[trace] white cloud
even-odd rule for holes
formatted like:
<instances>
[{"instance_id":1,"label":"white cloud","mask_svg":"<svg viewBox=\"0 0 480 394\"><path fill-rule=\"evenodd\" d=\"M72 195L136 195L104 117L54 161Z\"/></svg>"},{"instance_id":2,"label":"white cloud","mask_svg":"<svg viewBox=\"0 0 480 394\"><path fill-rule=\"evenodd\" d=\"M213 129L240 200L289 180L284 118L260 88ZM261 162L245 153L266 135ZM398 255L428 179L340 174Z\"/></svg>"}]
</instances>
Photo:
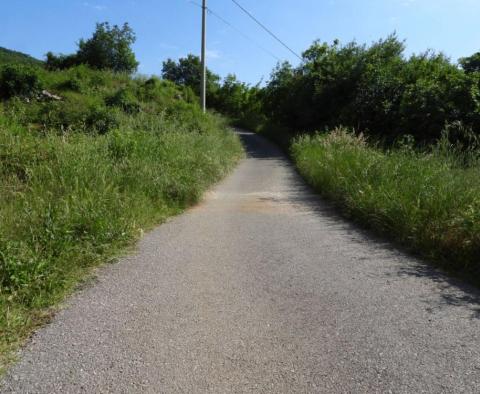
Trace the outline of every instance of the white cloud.
<instances>
[{"instance_id":1,"label":"white cloud","mask_svg":"<svg viewBox=\"0 0 480 394\"><path fill-rule=\"evenodd\" d=\"M216 50L207 50L206 53L207 58L211 60L219 59L221 58L221 54L220 51Z\"/></svg>"},{"instance_id":2,"label":"white cloud","mask_svg":"<svg viewBox=\"0 0 480 394\"><path fill-rule=\"evenodd\" d=\"M177 46L162 42L158 44L159 48L163 49L172 50L176 50L180 48Z\"/></svg>"},{"instance_id":3,"label":"white cloud","mask_svg":"<svg viewBox=\"0 0 480 394\"><path fill-rule=\"evenodd\" d=\"M94 9L98 11L103 11L107 9L107 6L103 5L96 4L92 4L87 2L85 2L82 4L86 7Z\"/></svg>"}]
</instances>

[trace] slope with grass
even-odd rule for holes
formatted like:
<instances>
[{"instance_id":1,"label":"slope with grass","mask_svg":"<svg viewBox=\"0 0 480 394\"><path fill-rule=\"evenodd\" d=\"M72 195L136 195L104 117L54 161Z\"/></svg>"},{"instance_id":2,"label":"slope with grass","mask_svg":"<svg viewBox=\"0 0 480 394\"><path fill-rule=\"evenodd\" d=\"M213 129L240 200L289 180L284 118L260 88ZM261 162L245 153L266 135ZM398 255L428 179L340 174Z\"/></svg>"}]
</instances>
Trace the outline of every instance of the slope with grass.
<instances>
[{"instance_id":1,"label":"slope with grass","mask_svg":"<svg viewBox=\"0 0 480 394\"><path fill-rule=\"evenodd\" d=\"M63 71L53 72L18 65L6 71L10 82L13 74L19 83L9 83L10 92L0 105L0 252L0 366L5 364L15 348L40 324L49 317L51 308L64 298L93 267L112 258L141 235L143 231L196 202L207 188L225 175L242 155L241 143L218 116L202 114L191 91L157 79L132 78L104 71L94 71L82 66ZM46 89L62 99L56 100L39 94L40 89Z\"/></svg>"},{"instance_id":2,"label":"slope with grass","mask_svg":"<svg viewBox=\"0 0 480 394\"><path fill-rule=\"evenodd\" d=\"M6 48L0 47L0 64L5 64L9 63L16 64L20 64L35 65L39 66L43 64L43 62L31 56L18 51L10 50Z\"/></svg>"},{"instance_id":3,"label":"slope with grass","mask_svg":"<svg viewBox=\"0 0 480 394\"><path fill-rule=\"evenodd\" d=\"M427 151L419 151L407 143L392 149L386 150L368 144L363 136L356 136L340 128L330 133L300 137L292 144L292 155L300 172L319 192L335 201L347 215L407 246L426 257L441 263L447 268L470 275L477 284L480 271L480 164L478 152L465 152L454 148L444 139Z\"/></svg>"}]
</instances>

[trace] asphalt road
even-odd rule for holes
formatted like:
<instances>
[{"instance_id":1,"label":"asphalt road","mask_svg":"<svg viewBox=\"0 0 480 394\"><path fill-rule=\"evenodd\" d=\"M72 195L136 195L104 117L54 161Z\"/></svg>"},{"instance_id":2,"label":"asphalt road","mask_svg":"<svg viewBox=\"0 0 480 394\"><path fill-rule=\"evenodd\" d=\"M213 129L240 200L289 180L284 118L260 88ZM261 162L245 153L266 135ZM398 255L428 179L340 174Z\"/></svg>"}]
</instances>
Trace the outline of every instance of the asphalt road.
<instances>
[{"instance_id":1,"label":"asphalt road","mask_svg":"<svg viewBox=\"0 0 480 394\"><path fill-rule=\"evenodd\" d=\"M209 193L203 203L146 235L139 245L138 252L100 270L96 281L71 298L52 323L38 332L21 354L19 363L8 372L0 391L6 393L378 393L403 393L480 392L480 301L479 293L377 240L337 216L309 190L276 148L258 136L242 133L248 154L231 176Z\"/></svg>"}]
</instances>

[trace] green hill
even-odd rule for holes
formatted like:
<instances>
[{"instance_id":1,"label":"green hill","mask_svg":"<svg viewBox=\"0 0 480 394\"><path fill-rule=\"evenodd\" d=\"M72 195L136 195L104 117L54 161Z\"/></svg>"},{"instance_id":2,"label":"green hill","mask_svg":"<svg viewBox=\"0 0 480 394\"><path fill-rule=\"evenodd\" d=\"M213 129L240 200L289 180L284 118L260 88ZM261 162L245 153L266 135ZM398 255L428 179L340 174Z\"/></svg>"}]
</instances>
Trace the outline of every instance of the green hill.
<instances>
[{"instance_id":1,"label":"green hill","mask_svg":"<svg viewBox=\"0 0 480 394\"><path fill-rule=\"evenodd\" d=\"M0 47L0 64L13 63L17 63L33 65L42 65L43 62L26 54L19 52Z\"/></svg>"}]
</instances>

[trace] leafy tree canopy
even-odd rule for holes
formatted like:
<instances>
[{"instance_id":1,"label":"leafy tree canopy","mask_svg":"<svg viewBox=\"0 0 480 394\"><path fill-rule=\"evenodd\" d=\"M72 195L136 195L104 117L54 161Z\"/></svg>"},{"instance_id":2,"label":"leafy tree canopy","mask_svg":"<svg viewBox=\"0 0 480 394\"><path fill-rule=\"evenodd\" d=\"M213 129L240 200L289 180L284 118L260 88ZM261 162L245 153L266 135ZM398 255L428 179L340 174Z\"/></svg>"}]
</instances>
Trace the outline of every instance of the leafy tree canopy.
<instances>
[{"instance_id":1,"label":"leafy tree canopy","mask_svg":"<svg viewBox=\"0 0 480 394\"><path fill-rule=\"evenodd\" d=\"M111 70L115 72L125 72L130 74L136 71L138 67L138 63L132 50L132 46L136 40L135 34L127 22L121 27L117 25L110 26L108 22L96 24L96 29L91 38L87 39L81 39L78 44L78 50L76 54L68 55L55 55L51 52L47 53L46 66L50 69L62 69L69 68L76 65L85 64L95 69L107 70Z\"/></svg>"},{"instance_id":2,"label":"leafy tree canopy","mask_svg":"<svg viewBox=\"0 0 480 394\"><path fill-rule=\"evenodd\" d=\"M480 72L480 52L478 52L473 55L469 57L461 58L459 62L463 69L468 73L476 72Z\"/></svg>"},{"instance_id":3,"label":"leafy tree canopy","mask_svg":"<svg viewBox=\"0 0 480 394\"><path fill-rule=\"evenodd\" d=\"M179 85L191 87L196 94L200 94L201 72L201 62L199 57L191 54L190 54L185 58L180 58L177 62L171 59L166 60L163 64L162 73L163 79L169 80ZM207 69L207 95L212 95L219 87L220 77Z\"/></svg>"}]
</instances>

